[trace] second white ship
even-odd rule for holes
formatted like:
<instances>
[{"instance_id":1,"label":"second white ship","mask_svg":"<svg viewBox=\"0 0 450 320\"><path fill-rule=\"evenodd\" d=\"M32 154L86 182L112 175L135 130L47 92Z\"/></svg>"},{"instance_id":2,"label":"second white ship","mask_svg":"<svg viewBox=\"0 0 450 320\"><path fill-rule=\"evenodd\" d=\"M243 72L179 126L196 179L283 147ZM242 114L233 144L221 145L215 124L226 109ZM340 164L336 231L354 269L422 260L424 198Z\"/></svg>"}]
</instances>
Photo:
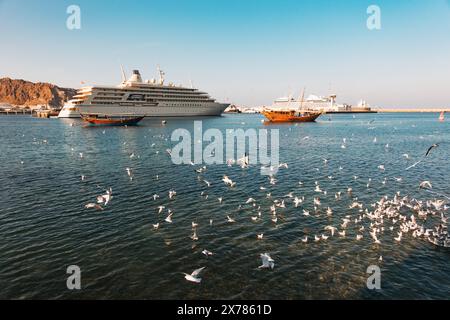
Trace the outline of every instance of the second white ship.
<instances>
[{"instance_id":1,"label":"second white ship","mask_svg":"<svg viewBox=\"0 0 450 320\"><path fill-rule=\"evenodd\" d=\"M164 78L164 72L158 69L160 77L158 81L154 79L144 82L138 70L134 70L132 76L127 80L125 80L125 75L122 71L123 82L117 86L90 86L79 89L73 99L66 103L59 114L58 118L73 118L80 117L80 113L93 115L124 116L132 115L137 116L156 117L177 116L219 116L230 105L225 103L218 103L206 93L193 88L187 88L170 83L166 85Z\"/></svg>"}]
</instances>

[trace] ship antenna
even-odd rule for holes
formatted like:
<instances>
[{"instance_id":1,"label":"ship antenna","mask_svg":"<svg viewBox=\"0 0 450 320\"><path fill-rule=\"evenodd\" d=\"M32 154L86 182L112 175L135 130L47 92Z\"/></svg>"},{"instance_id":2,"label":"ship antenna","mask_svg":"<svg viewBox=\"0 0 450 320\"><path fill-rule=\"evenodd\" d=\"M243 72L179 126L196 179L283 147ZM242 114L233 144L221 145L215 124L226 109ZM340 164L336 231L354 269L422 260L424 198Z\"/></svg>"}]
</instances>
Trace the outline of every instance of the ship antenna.
<instances>
[{"instance_id":1,"label":"ship antenna","mask_svg":"<svg viewBox=\"0 0 450 320\"><path fill-rule=\"evenodd\" d=\"M122 64L120 67L121 68L122 82L123 83L127 82L126 81L126 75Z\"/></svg>"},{"instance_id":2,"label":"ship antenna","mask_svg":"<svg viewBox=\"0 0 450 320\"><path fill-rule=\"evenodd\" d=\"M289 109L291 102L292 97L292 93L290 89L289 91L288 100L287 109Z\"/></svg>"},{"instance_id":3,"label":"ship antenna","mask_svg":"<svg viewBox=\"0 0 450 320\"><path fill-rule=\"evenodd\" d=\"M159 64L157 67L157 71L159 72L160 80L160 85L163 85L164 83L164 75L165 75L164 71L161 70Z\"/></svg>"}]
</instances>

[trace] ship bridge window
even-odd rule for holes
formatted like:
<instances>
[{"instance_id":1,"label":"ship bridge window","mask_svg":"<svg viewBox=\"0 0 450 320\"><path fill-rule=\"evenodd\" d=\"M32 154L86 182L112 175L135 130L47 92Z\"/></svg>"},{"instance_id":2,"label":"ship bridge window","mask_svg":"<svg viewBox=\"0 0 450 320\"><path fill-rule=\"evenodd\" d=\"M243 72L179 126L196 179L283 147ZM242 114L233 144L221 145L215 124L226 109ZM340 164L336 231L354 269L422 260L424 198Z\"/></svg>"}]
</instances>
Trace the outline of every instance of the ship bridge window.
<instances>
[{"instance_id":1,"label":"ship bridge window","mask_svg":"<svg viewBox=\"0 0 450 320\"><path fill-rule=\"evenodd\" d=\"M127 101L145 101L145 95L141 94L130 94L127 99Z\"/></svg>"}]
</instances>

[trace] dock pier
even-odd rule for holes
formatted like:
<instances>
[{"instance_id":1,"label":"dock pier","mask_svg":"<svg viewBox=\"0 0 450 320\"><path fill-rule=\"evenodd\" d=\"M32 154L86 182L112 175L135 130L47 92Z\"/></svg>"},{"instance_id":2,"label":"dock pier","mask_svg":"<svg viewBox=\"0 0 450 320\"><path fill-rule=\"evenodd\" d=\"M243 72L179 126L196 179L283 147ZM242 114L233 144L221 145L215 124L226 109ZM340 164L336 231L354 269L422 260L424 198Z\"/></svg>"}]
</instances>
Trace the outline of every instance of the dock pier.
<instances>
[{"instance_id":1,"label":"dock pier","mask_svg":"<svg viewBox=\"0 0 450 320\"><path fill-rule=\"evenodd\" d=\"M0 115L32 115L32 111L30 110L22 109L24 110L7 110L9 111L4 110L0 110Z\"/></svg>"},{"instance_id":2,"label":"dock pier","mask_svg":"<svg viewBox=\"0 0 450 320\"><path fill-rule=\"evenodd\" d=\"M21 109L17 110L0 110L0 116L4 115L5 116L18 116L27 115L39 118L46 118L57 117L59 113L59 110L33 110L25 109L19 110Z\"/></svg>"}]
</instances>

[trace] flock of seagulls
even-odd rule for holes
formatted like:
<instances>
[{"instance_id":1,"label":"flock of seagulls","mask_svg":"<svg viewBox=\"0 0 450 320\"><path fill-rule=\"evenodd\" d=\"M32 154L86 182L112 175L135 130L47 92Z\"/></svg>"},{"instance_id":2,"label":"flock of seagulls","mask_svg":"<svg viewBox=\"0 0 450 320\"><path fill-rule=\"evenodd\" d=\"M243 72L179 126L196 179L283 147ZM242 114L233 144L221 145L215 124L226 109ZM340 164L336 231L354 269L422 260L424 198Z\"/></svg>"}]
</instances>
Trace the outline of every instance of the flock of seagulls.
<instances>
[{"instance_id":1,"label":"flock of seagulls","mask_svg":"<svg viewBox=\"0 0 450 320\"><path fill-rule=\"evenodd\" d=\"M407 238L423 240L437 246L450 247L450 238L447 228L448 219L447 212L449 208L446 201L438 199L420 200L397 192L392 197L384 196L374 203L366 204L356 197L353 188L348 186L336 192L329 192L316 180L313 189L307 191L304 182L299 181L296 190L277 198L273 196L278 181L275 175L270 175L267 181L268 185L261 185L258 190L264 195L256 194L242 201L238 208L241 212L247 210L252 212L249 221L256 223L266 220L274 226L286 220L287 208L295 218L314 219L321 216L328 217L327 224L318 232L300 233L298 242L302 245L327 242L337 238L358 241L369 241L380 248L387 241L398 245ZM155 207L157 216L164 215L158 222L152 224L152 229L157 232L163 224L174 224L174 213L167 204L176 199L177 194L176 190L168 190L168 203L163 203ZM222 182L229 189L237 188L239 181L234 181L226 174L219 182L205 180L204 176L208 169L205 165L194 169L198 179L203 183L206 190L200 193L204 200L208 199L207 189ZM96 196L96 202L86 203L85 208L103 211L113 198L111 187L103 194ZM256 269L267 269L271 270L275 268L275 260L267 253L260 253L261 265L254 264ZM205 267L201 267L190 273L182 273L187 281L199 284L203 280L200 276ZM249 157L246 153L242 158L236 161L227 161L228 166L238 165L243 169L250 167ZM192 234L188 237L196 243L200 238L198 230L199 222L191 221ZM225 224L237 224L242 222L229 212L223 212ZM433 144L421 159L404 170L409 170L423 162L439 144ZM426 180L419 183L419 190L431 191L433 187L431 181ZM204 248L201 252L205 257L214 259L214 253ZM125 171L131 183L134 177L133 169L126 167ZM255 233L255 241L267 241L264 233ZM401 183L402 177L387 177L382 181L384 186L390 178ZM226 200L226 193L215 200L221 206ZM380 173L385 174L389 170L381 163L378 167ZM151 195L153 201L163 200L159 194ZM364 185L369 189L372 185L372 179L368 178ZM348 144L347 139L343 138L341 149L346 149ZM281 163L278 169L289 169L288 163ZM329 167L331 159L323 159L323 164ZM344 200L349 202L347 210L342 210ZM352 180L356 181L364 178L355 175ZM334 180L334 175L328 175L327 180ZM411 158L407 153L401 156L406 159ZM209 225L213 227L213 219L209 219ZM333 208L332 200L339 209ZM338 166L338 171L344 170L342 166ZM166 150L169 157L172 151ZM83 159L83 153L79 153L80 158ZM134 152L129 158L135 158ZM86 177L82 176L80 180L84 181ZM379 262L384 259L380 255ZM306 140L310 137L305 137L301 140ZM314 196L307 197L306 193ZM378 139L374 138L374 144Z\"/></svg>"}]
</instances>

